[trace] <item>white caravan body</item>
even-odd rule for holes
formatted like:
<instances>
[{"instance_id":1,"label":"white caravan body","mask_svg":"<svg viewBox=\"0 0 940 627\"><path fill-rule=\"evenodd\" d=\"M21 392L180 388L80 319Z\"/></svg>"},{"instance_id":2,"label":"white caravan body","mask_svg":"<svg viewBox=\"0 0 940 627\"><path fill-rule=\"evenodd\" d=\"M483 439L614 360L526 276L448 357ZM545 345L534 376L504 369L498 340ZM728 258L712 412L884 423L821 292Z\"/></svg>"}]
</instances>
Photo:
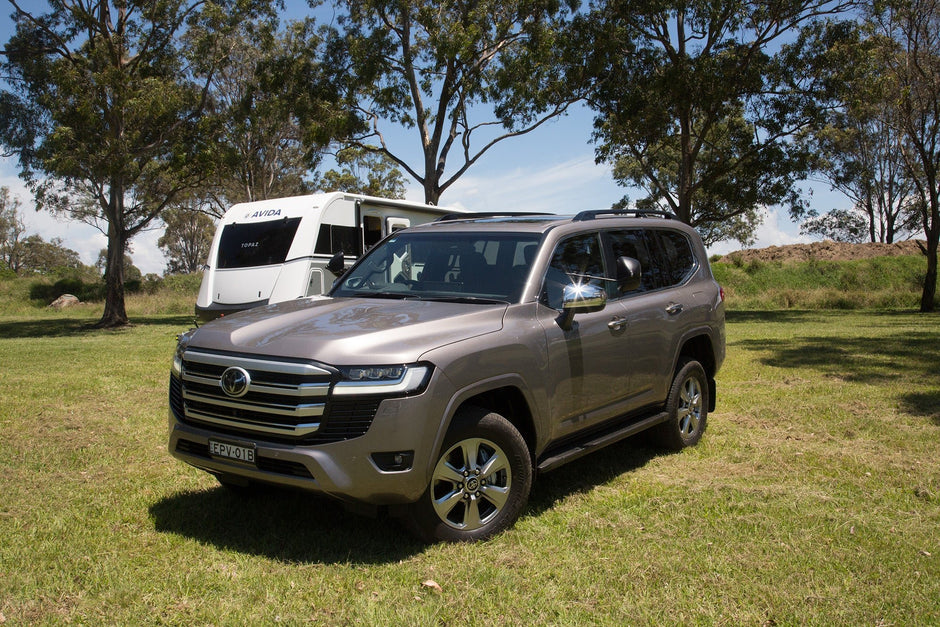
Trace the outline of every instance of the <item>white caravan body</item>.
<instances>
[{"instance_id":1,"label":"white caravan body","mask_svg":"<svg viewBox=\"0 0 940 627\"><path fill-rule=\"evenodd\" d=\"M329 289L337 276L326 267L333 255L341 251L349 264L389 233L409 226L432 221L444 215L463 211L418 203L336 192L236 204L226 212L217 228L209 254L196 304L196 315L199 320L207 321L226 314L266 304L321 294Z\"/></svg>"}]
</instances>

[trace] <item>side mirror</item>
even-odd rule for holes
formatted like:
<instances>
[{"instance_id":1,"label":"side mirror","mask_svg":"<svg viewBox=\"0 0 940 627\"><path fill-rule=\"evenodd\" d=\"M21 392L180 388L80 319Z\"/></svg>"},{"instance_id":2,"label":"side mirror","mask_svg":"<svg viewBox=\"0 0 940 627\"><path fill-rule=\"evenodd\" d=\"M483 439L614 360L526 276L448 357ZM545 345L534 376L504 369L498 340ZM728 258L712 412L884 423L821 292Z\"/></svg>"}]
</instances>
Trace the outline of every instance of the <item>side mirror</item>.
<instances>
[{"instance_id":1,"label":"side mirror","mask_svg":"<svg viewBox=\"0 0 940 627\"><path fill-rule=\"evenodd\" d=\"M642 271L640 262L636 259L631 257L621 257L616 261L618 290L623 293L635 290L641 286Z\"/></svg>"},{"instance_id":2,"label":"side mirror","mask_svg":"<svg viewBox=\"0 0 940 627\"><path fill-rule=\"evenodd\" d=\"M328 270L338 277L342 275L345 271L345 258L342 250L332 256L326 267Z\"/></svg>"},{"instance_id":3,"label":"side mirror","mask_svg":"<svg viewBox=\"0 0 940 627\"><path fill-rule=\"evenodd\" d=\"M559 323L564 330L570 330L572 326L574 315L578 313L588 313L602 310L606 306L607 296L605 289L594 285L584 284L571 284L564 287L562 307L563 313Z\"/></svg>"}]
</instances>

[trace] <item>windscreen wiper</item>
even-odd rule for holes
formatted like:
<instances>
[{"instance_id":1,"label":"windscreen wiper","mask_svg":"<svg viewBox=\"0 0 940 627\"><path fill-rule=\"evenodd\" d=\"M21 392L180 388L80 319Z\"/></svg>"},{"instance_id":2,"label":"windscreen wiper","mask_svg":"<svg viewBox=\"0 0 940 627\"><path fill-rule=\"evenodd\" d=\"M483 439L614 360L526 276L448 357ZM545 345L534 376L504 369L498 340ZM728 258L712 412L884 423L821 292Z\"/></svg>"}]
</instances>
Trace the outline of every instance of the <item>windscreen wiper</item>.
<instances>
[{"instance_id":1,"label":"windscreen wiper","mask_svg":"<svg viewBox=\"0 0 940 627\"><path fill-rule=\"evenodd\" d=\"M466 303L469 304L509 304L508 300L474 296L441 296L433 297L423 296L419 298L422 300L436 302Z\"/></svg>"}]
</instances>

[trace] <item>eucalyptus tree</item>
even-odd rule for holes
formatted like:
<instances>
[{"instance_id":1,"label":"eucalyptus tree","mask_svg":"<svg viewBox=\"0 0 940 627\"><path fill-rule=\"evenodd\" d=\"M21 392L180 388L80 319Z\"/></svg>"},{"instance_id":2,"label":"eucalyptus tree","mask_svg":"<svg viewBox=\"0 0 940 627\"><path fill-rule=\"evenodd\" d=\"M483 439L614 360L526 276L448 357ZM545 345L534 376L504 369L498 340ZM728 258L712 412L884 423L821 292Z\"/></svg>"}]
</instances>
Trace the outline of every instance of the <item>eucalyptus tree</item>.
<instances>
[{"instance_id":1,"label":"eucalyptus tree","mask_svg":"<svg viewBox=\"0 0 940 627\"><path fill-rule=\"evenodd\" d=\"M157 243L167 259L166 272L170 274L188 274L200 271L207 260L214 234L214 221L204 212L198 210L198 200L192 199L167 209L160 215L165 228Z\"/></svg>"},{"instance_id":2,"label":"eucalyptus tree","mask_svg":"<svg viewBox=\"0 0 940 627\"><path fill-rule=\"evenodd\" d=\"M897 238L907 237L918 228L914 197L914 184L902 155L904 135L900 128L892 79L885 72L883 56L879 52L878 38L870 36L872 26L862 19L832 51L824 79L830 82L833 106L819 124L808 128L799 139L811 153L811 169L852 202L852 208L837 208L821 215L811 210L800 231L838 240L892 243Z\"/></svg>"},{"instance_id":3,"label":"eucalyptus tree","mask_svg":"<svg viewBox=\"0 0 940 627\"><path fill-rule=\"evenodd\" d=\"M402 173L391 160L382 153L367 151L360 148L348 148L339 151L336 155L336 160L339 170L333 169L326 172L318 179L319 187L325 191L343 191L387 198L404 199L405 191L404 178Z\"/></svg>"},{"instance_id":4,"label":"eucalyptus tree","mask_svg":"<svg viewBox=\"0 0 940 627\"><path fill-rule=\"evenodd\" d=\"M282 25L271 22L247 22L225 38L229 63L214 74L210 86L215 123L219 131L212 178L202 196L211 201L212 214L220 217L231 204L308 193L316 186L316 171L325 153L336 141L362 129L354 110L355 91L329 45L336 42L311 18Z\"/></svg>"},{"instance_id":5,"label":"eucalyptus tree","mask_svg":"<svg viewBox=\"0 0 940 627\"><path fill-rule=\"evenodd\" d=\"M838 16L852 6L849 0L612 0L597 3L578 21L579 41L585 42L584 65L596 79L588 101L596 112L595 129L598 159L612 163L619 181L643 187L649 195L645 203L668 209L684 221L697 227L708 242L731 238L747 243L760 220L760 207L784 203L799 211L801 204L796 184L807 172L808 154L791 140L795 133L813 122L828 98L810 55L823 52L820 37L800 36L824 20ZM840 35L838 29L825 31L826 36Z\"/></svg>"},{"instance_id":6,"label":"eucalyptus tree","mask_svg":"<svg viewBox=\"0 0 940 627\"><path fill-rule=\"evenodd\" d=\"M435 3L418 0L342 0L341 31L350 55L350 75L363 90L356 110L369 125L368 131L355 137L350 145L387 155L423 187L426 202L436 204L442 193L497 143L531 132L563 112L581 97L579 84L566 85L557 71L560 56L570 49L563 37L575 3L556 0L483 0L476 2L451 1ZM403 149L388 140L388 129L399 126L416 131L420 144L420 157L412 161Z\"/></svg>"},{"instance_id":7,"label":"eucalyptus tree","mask_svg":"<svg viewBox=\"0 0 940 627\"><path fill-rule=\"evenodd\" d=\"M927 267L920 307L922 312L934 311L936 307L937 256L940 239L940 0L893 0L883 4L876 4L870 18L880 43L881 57L897 117L897 128L903 136L900 152L914 187L919 209L920 221L926 240Z\"/></svg>"},{"instance_id":8,"label":"eucalyptus tree","mask_svg":"<svg viewBox=\"0 0 940 627\"><path fill-rule=\"evenodd\" d=\"M38 206L94 225L107 235L106 300L99 327L119 326L128 323L124 300L124 259L131 240L158 216L163 208L206 177L206 154L213 150L212 126L204 121L212 77L227 61L226 51L220 44L235 26L265 8L268 0L49 0L47 14L28 12L15 0L10 0L16 32L3 49L2 71L7 83L0 96L0 145L18 155L21 172L33 192Z\"/></svg>"}]
</instances>

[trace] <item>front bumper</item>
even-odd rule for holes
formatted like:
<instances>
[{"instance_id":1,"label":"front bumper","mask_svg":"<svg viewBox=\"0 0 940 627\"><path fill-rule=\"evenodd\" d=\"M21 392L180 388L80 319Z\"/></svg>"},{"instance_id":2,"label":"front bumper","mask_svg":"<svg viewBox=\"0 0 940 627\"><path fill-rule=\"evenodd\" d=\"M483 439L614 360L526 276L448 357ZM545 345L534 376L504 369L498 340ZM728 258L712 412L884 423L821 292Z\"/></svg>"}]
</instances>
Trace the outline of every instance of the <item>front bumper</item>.
<instances>
[{"instance_id":1,"label":"front bumper","mask_svg":"<svg viewBox=\"0 0 940 627\"><path fill-rule=\"evenodd\" d=\"M235 476L249 481L297 488L327 495L343 500L379 505L403 504L417 501L428 486L433 455L439 447L443 432L448 400L454 391L441 389L448 386L447 379L435 373L426 391L415 396L382 400L370 427L364 435L343 441L324 444L296 444L268 441L254 437L218 432L203 425L183 422L171 408L169 412L169 452L175 457L191 465L216 475ZM252 464L212 456L209 452L209 439L254 448L256 461ZM413 455L410 467L402 470L381 469L373 454L404 453Z\"/></svg>"}]
</instances>

